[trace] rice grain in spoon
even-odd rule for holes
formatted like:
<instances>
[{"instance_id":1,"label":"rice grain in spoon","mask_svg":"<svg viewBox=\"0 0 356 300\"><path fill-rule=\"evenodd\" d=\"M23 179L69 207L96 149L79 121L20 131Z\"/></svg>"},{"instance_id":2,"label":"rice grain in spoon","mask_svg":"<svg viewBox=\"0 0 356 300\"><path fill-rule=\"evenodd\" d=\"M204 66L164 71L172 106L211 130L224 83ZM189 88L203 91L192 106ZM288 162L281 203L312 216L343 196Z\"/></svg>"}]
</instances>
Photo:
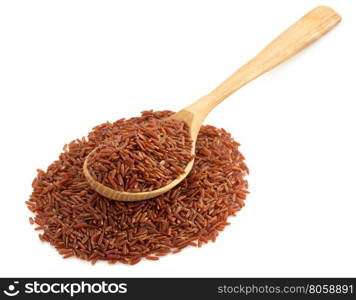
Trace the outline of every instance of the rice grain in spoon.
<instances>
[{"instance_id":1,"label":"rice grain in spoon","mask_svg":"<svg viewBox=\"0 0 356 300\"><path fill-rule=\"evenodd\" d=\"M192 104L173 115L170 119L188 124L190 137L192 141L191 148L191 155L195 154L195 145L198 133L202 124L206 117L213 108L237 90L254 79L275 67L297 53L332 29L341 21L341 17L331 8L324 6L318 6L304 16L275 39L251 60L244 65L223 82L215 89ZM84 174L92 188L104 196L114 200L131 201L135 201L149 199L165 193L181 182L190 173L195 159L190 160L185 167L184 172L168 183L168 184L155 189L148 188L148 191L135 192L116 190L101 183L92 176L88 168L91 155L90 154L83 165Z\"/></svg>"}]
</instances>

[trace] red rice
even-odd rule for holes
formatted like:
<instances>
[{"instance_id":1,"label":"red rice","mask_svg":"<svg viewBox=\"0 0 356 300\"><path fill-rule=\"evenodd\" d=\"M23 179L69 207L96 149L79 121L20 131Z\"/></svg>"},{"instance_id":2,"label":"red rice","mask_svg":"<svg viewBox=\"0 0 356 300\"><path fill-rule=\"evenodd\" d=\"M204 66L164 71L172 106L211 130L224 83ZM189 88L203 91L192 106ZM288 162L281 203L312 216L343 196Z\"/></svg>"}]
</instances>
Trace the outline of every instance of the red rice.
<instances>
[{"instance_id":1,"label":"red rice","mask_svg":"<svg viewBox=\"0 0 356 300\"><path fill-rule=\"evenodd\" d=\"M63 257L75 256L95 264L99 260L105 260L112 263L136 264L143 258L156 260L161 256L171 253L177 253L189 245L201 247L203 243L215 240L219 233L228 224L227 219L243 207L247 192L247 183L244 177L249 173L242 155L238 150L238 145L225 130L209 126L203 126L197 139L195 163L190 175L171 191L153 199L132 203L110 200L93 191L88 185L82 171L83 162L88 154L96 147L134 124L142 124L151 120L158 120L170 116L173 112L165 111L159 112L145 111L140 117L103 124L96 127L89 133L88 138L77 139L68 144L57 160L50 165L46 172L38 169L38 174L33 183L33 191L26 205L35 214L34 222L43 233L39 234L40 239L53 245Z\"/></svg>"},{"instance_id":2,"label":"red rice","mask_svg":"<svg viewBox=\"0 0 356 300\"><path fill-rule=\"evenodd\" d=\"M120 131L116 132L115 136L97 147L88 157L88 168L89 172L94 179L106 186L118 191L139 192L149 191L157 189L170 183L180 175L184 173L184 169L188 163L193 157L191 153L192 145L189 128L185 122L172 119L166 119L162 120L154 119L150 119L143 123L133 123L128 126L123 126Z\"/></svg>"}]
</instances>

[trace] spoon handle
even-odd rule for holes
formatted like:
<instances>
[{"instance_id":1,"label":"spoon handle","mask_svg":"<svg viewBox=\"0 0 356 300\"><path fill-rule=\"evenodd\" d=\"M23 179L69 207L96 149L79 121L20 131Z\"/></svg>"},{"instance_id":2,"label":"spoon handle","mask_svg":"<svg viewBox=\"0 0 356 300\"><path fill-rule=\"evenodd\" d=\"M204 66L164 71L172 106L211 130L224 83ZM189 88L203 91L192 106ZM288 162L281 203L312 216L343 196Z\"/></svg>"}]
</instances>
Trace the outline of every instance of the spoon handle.
<instances>
[{"instance_id":1,"label":"spoon handle","mask_svg":"<svg viewBox=\"0 0 356 300\"><path fill-rule=\"evenodd\" d=\"M221 102L231 94L249 82L283 62L303 49L329 31L341 21L341 17L332 9L326 6L319 6L308 13L286 30L268 45L251 60L244 65L223 82L209 94L201 98L183 110L193 113L196 119L196 123L194 127L200 127L206 116L215 106Z\"/></svg>"}]
</instances>

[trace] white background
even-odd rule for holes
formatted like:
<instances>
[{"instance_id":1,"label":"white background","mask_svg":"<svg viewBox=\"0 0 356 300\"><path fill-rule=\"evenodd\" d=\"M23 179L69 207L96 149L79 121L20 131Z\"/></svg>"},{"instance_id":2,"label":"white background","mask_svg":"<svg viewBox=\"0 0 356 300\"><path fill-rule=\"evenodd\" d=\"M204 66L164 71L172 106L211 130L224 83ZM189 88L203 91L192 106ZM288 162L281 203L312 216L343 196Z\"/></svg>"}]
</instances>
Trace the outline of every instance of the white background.
<instances>
[{"instance_id":1,"label":"white background","mask_svg":"<svg viewBox=\"0 0 356 300\"><path fill-rule=\"evenodd\" d=\"M356 48L356 1L315 1L309 0L287 1L84 1L47 1L0 1L0 117L1 139L0 171L1 193L0 207L1 215L0 276L293 276L356 276L356 217L356 142L355 138L356 120L355 62ZM134 266L99 264L94 266L78 259L63 260L49 244L40 242L28 219L31 215L24 203L28 199L36 168L45 168L57 157L65 143L84 135L94 126L108 120L134 116L144 109L165 109L178 110L208 92L250 58L284 29L319 4L330 5L344 17L342 23L323 38L289 61L243 88L214 110L208 118L207 123L227 129L239 141L251 172L249 177L250 193L243 209L216 241L199 249L193 248L162 258L159 262L145 261Z\"/></svg>"}]
</instances>

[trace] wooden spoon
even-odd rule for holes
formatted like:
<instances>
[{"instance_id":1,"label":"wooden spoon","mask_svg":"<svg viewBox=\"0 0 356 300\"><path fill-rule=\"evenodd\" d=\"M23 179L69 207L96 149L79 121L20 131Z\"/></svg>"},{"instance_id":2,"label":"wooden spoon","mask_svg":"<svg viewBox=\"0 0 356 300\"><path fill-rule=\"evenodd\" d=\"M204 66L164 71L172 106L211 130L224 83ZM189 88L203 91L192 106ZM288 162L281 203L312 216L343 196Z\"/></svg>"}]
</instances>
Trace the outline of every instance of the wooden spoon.
<instances>
[{"instance_id":1,"label":"wooden spoon","mask_svg":"<svg viewBox=\"0 0 356 300\"><path fill-rule=\"evenodd\" d=\"M192 153L195 154L195 145L198 134L204 120L210 111L218 104L244 85L278 65L297 53L329 31L341 21L341 17L331 8L324 6L318 6L304 16L274 40L251 60L244 65L212 91L208 95L204 96L192 104L171 116L170 118L184 121L189 125L190 129L191 137L193 141ZM147 192L139 192L135 193L116 191L94 180L90 174L87 167L87 160L85 160L83 168L85 177L92 188L99 193L106 197L114 200L131 201L135 201L149 199L165 193L174 187L184 179L189 173L193 166L194 160L190 161L185 169L185 173L181 175L169 184L159 189Z\"/></svg>"}]
</instances>

